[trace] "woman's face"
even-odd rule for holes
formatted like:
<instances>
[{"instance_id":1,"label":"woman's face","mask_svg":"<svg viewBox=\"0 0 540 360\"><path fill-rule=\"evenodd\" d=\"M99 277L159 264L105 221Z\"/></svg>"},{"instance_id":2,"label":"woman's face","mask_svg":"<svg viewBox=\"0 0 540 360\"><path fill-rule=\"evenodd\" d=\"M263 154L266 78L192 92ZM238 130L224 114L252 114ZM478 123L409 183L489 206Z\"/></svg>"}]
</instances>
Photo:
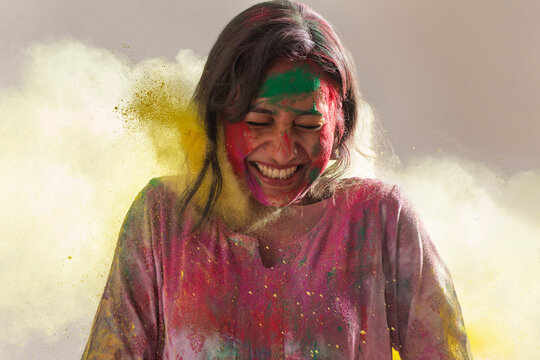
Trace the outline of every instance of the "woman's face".
<instances>
[{"instance_id":1,"label":"woman's face","mask_svg":"<svg viewBox=\"0 0 540 360\"><path fill-rule=\"evenodd\" d=\"M236 175L244 181L254 197L264 205L282 207L301 199L311 185L327 167L333 148L336 125L337 102L334 89L313 67L305 63L280 61L269 69L256 99L252 102L250 110L242 121L234 124L224 121L225 143L227 154Z\"/></svg>"}]
</instances>

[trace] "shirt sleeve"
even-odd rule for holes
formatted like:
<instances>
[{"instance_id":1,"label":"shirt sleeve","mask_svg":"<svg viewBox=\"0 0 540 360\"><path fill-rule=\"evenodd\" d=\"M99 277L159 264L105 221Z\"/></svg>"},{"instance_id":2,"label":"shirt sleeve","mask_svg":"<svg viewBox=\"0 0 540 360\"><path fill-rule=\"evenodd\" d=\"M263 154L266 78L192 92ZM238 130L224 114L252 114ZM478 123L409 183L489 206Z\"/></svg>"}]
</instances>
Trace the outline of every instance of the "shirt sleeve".
<instances>
[{"instance_id":1,"label":"shirt sleeve","mask_svg":"<svg viewBox=\"0 0 540 360\"><path fill-rule=\"evenodd\" d=\"M387 239L388 258L386 263L387 281L386 291L388 323L393 346L400 354L402 360L443 359L453 360L472 359L460 307L449 272L439 256L435 247L410 204L401 194L400 189L394 189L389 212Z\"/></svg>"},{"instance_id":2,"label":"shirt sleeve","mask_svg":"<svg viewBox=\"0 0 540 360\"><path fill-rule=\"evenodd\" d=\"M146 188L138 195L125 218L121 230L108 280L98 308L88 342L82 358L86 360L95 359L153 359L159 357L159 326L160 303L157 278L156 256L153 245L152 210L149 205L149 195Z\"/></svg>"}]
</instances>

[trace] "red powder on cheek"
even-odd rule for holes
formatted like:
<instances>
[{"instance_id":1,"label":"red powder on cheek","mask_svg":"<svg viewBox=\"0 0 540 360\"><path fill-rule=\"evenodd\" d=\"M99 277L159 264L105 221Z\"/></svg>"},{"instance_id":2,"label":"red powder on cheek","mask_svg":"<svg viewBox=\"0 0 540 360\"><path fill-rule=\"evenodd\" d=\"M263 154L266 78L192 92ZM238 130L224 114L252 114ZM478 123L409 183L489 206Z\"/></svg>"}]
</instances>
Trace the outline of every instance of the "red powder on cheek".
<instances>
[{"instance_id":1,"label":"red powder on cheek","mask_svg":"<svg viewBox=\"0 0 540 360\"><path fill-rule=\"evenodd\" d=\"M247 124L240 122L233 124L226 122L224 123L225 137L225 145L229 160L230 161L234 171L237 175L243 177L245 170L245 157L253 150L252 139L251 141L252 136L251 132Z\"/></svg>"},{"instance_id":2,"label":"red powder on cheek","mask_svg":"<svg viewBox=\"0 0 540 360\"><path fill-rule=\"evenodd\" d=\"M324 80L321 85L321 90L322 96L326 103L328 107L327 111L325 113L325 117L328 122L333 121L336 130L335 134L340 140L344 133L344 124L342 111L340 102L341 97L339 95L337 87L331 85L328 81Z\"/></svg>"},{"instance_id":3,"label":"red powder on cheek","mask_svg":"<svg viewBox=\"0 0 540 360\"><path fill-rule=\"evenodd\" d=\"M321 132L320 135L320 147L318 156L324 156L330 154L332 151L333 146L334 142L334 135L335 127L333 126L325 126ZM325 125L329 125L331 124L327 124Z\"/></svg>"}]
</instances>

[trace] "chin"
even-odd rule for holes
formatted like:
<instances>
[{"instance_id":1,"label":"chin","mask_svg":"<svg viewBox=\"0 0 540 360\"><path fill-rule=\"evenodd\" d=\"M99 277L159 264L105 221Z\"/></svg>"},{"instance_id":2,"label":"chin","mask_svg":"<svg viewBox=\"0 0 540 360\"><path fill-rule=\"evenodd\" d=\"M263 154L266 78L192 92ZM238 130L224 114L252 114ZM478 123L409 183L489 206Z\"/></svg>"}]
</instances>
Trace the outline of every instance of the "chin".
<instances>
[{"instance_id":1,"label":"chin","mask_svg":"<svg viewBox=\"0 0 540 360\"><path fill-rule=\"evenodd\" d=\"M254 166L246 167L245 172L246 185L255 201L267 207L282 208L290 205L301 200L311 185L305 182L305 166L301 166L295 176L287 179L274 179L264 178ZM281 187L284 189L279 189Z\"/></svg>"}]
</instances>

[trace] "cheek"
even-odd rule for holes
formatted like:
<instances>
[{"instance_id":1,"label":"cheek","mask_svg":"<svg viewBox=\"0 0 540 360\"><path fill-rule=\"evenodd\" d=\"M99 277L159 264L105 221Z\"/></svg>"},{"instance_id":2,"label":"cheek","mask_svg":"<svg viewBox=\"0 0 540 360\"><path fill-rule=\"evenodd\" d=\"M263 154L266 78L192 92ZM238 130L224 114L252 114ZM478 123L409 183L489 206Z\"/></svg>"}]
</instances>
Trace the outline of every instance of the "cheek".
<instances>
[{"instance_id":1,"label":"cheek","mask_svg":"<svg viewBox=\"0 0 540 360\"><path fill-rule=\"evenodd\" d=\"M320 137L320 142L321 152L320 156L325 156L323 157L329 156L331 155L334 143L334 137L335 127L333 126L326 126L324 130L321 132Z\"/></svg>"},{"instance_id":2,"label":"cheek","mask_svg":"<svg viewBox=\"0 0 540 360\"><path fill-rule=\"evenodd\" d=\"M311 158L315 161L319 162L323 162L328 161L331 155L334 143L334 134L335 128L333 121L327 123L323 128L319 134L318 140L316 144L312 147L311 152Z\"/></svg>"},{"instance_id":3,"label":"cheek","mask_svg":"<svg viewBox=\"0 0 540 360\"><path fill-rule=\"evenodd\" d=\"M237 175L243 175L244 171L244 160L253 149L250 130L246 124L242 122L231 124L224 121L225 145L228 157L234 170Z\"/></svg>"},{"instance_id":4,"label":"cheek","mask_svg":"<svg viewBox=\"0 0 540 360\"><path fill-rule=\"evenodd\" d=\"M333 146L334 132L334 126L325 126L321 131L317 140L315 144L311 148L311 152L310 156L312 161L311 170L306 173L306 177L305 179L307 183L313 183L320 175L326 168L330 159L332 151Z\"/></svg>"}]
</instances>

